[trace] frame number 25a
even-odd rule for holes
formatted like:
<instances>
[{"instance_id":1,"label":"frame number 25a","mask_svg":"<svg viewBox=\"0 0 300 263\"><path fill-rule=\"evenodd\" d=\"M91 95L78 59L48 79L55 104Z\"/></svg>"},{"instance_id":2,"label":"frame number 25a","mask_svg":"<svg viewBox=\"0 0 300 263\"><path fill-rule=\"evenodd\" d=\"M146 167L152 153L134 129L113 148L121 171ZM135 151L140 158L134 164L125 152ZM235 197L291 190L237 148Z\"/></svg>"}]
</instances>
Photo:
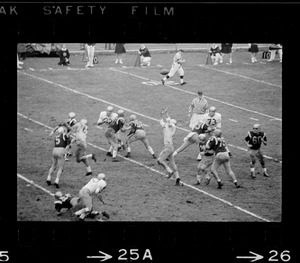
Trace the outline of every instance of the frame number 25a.
<instances>
[{"instance_id":1,"label":"frame number 25a","mask_svg":"<svg viewBox=\"0 0 300 263\"><path fill-rule=\"evenodd\" d=\"M144 253L139 251L139 249L132 249L128 250L124 249L120 249L119 251L120 255L119 254L118 260L125 261L132 260L130 261L135 261L140 259L141 260L153 260L152 255L149 249L146 249Z\"/></svg>"}]
</instances>

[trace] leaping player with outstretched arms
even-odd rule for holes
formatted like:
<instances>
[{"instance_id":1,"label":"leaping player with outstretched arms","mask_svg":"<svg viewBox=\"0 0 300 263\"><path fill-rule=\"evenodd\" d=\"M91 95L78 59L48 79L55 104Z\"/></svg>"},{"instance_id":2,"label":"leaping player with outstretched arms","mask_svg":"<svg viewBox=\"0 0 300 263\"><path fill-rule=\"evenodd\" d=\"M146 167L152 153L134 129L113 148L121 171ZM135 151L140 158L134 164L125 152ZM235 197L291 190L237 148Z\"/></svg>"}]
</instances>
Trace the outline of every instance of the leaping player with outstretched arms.
<instances>
[{"instance_id":1,"label":"leaping player with outstretched arms","mask_svg":"<svg viewBox=\"0 0 300 263\"><path fill-rule=\"evenodd\" d=\"M161 125L163 129L164 141L164 147L159 156L157 161L159 165L163 166L167 171L168 173L167 178L171 178L173 176L176 180L176 186L182 185L181 179L180 179L178 171L177 166L175 163L173 154L174 150L173 139L173 135L175 134L177 121L175 119L171 119L168 113L168 108L161 110L161 114L160 125ZM169 159L169 163L173 170L170 168L166 162L167 157ZM166 116L166 123L163 118L163 117L164 113Z\"/></svg>"}]
</instances>

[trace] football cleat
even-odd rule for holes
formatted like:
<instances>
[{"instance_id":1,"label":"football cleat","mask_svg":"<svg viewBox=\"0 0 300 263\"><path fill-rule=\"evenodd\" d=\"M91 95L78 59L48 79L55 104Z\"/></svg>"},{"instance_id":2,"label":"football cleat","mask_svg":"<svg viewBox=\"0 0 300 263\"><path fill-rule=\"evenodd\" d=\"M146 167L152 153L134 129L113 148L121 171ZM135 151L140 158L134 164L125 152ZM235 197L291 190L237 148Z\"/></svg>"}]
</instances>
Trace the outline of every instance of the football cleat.
<instances>
[{"instance_id":1,"label":"football cleat","mask_svg":"<svg viewBox=\"0 0 300 263\"><path fill-rule=\"evenodd\" d=\"M92 154L92 159L95 161L93 162L97 162L97 160L95 154Z\"/></svg>"},{"instance_id":2,"label":"football cleat","mask_svg":"<svg viewBox=\"0 0 300 263\"><path fill-rule=\"evenodd\" d=\"M125 156L126 158L130 158L131 157L131 153L129 151Z\"/></svg>"},{"instance_id":3,"label":"football cleat","mask_svg":"<svg viewBox=\"0 0 300 263\"><path fill-rule=\"evenodd\" d=\"M268 177L270 176L265 172L264 171L263 176Z\"/></svg>"},{"instance_id":4,"label":"football cleat","mask_svg":"<svg viewBox=\"0 0 300 263\"><path fill-rule=\"evenodd\" d=\"M107 152L106 155L107 156L108 156L112 157L112 153L111 152Z\"/></svg>"},{"instance_id":5,"label":"football cleat","mask_svg":"<svg viewBox=\"0 0 300 263\"><path fill-rule=\"evenodd\" d=\"M206 178L205 184L208 185L209 185L211 178Z\"/></svg>"},{"instance_id":6,"label":"football cleat","mask_svg":"<svg viewBox=\"0 0 300 263\"><path fill-rule=\"evenodd\" d=\"M200 185L201 183L201 181L197 179L196 184L196 185Z\"/></svg>"},{"instance_id":7,"label":"football cleat","mask_svg":"<svg viewBox=\"0 0 300 263\"><path fill-rule=\"evenodd\" d=\"M88 172L87 171L86 176L92 175L92 172Z\"/></svg>"},{"instance_id":8,"label":"football cleat","mask_svg":"<svg viewBox=\"0 0 300 263\"><path fill-rule=\"evenodd\" d=\"M170 172L169 171L167 176L165 177L170 178L171 178L174 173L174 171Z\"/></svg>"},{"instance_id":9,"label":"football cleat","mask_svg":"<svg viewBox=\"0 0 300 263\"><path fill-rule=\"evenodd\" d=\"M120 160L115 158L116 157L112 158L112 162L120 162Z\"/></svg>"},{"instance_id":10,"label":"football cleat","mask_svg":"<svg viewBox=\"0 0 300 263\"><path fill-rule=\"evenodd\" d=\"M188 83L186 82L184 82L179 85L184 85Z\"/></svg>"},{"instance_id":11,"label":"football cleat","mask_svg":"<svg viewBox=\"0 0 300 263\"><path fill-rule=\"evenodd\" d=\"M255 173L253 172L251 172L250 176L251 174L251 178L256 178Z\"/></svg>"},{"instance_id":12,"label":"football cleat","mask_svg":"<svg viewBox=\"0 0 300 263\"><path fill-rule=\"evenodd\" d=\"M165 85L165 82L162 78L161 83L162 81L162 85Z\"/></svg>"},{"instance_id":13,"label":"football cleat","mask_svg":"<svg viewBox=\"0 0 300 263\"><path fill-rule=\"evenodd\" d=\"M235 184L236 188L240 188L240 186L237 182L233 183Z\"/></svg>"},{"instance_id":14,"label":"football cleat","mask_svg":"<svg viewBox=\"0 0 300 263\"><path fill-rule=\"evenodd\" d=\"M157 159L156 155L154 154L152 155L153 159Z\"/></svg>"},{"instance_id":15,"label":"football cleat","mask_svg":"<svg viewBox=\"0 0 300 263\"><path fill-rule=\"evenodd\" d=\"M47 185L50 186L52 184L51 181L47 180L46 181Z\"/></svg>"},{"instance_id":16,"label":"football cleat","mask_svg":"<svg viewBox=\"0 0 300 263\"><path fill-rule=\"evenodd\" d=\"M58 183L55 182L53 185L57 188L60 188L58 184Z\"/></svg>"},{"instance_id":17,"label":"football cleat","mask_svg":"<svg viewBox=\"0 0 300 263\"><path fill-rule=\"evenodd\" d=\"M218 189L221 189L223 185L224 184L220 181L218 181Z\"/></svg>"},{"instance_id":18,"label":"football cleat","mask_svg":"<svg viewBox=\"0 0 300 263\"><path fill-rule=\"evenodd\" d=\"M182 186L183 185L180 178L177 178L176 181L175 186Z\"/></svg>"}]
</instances>

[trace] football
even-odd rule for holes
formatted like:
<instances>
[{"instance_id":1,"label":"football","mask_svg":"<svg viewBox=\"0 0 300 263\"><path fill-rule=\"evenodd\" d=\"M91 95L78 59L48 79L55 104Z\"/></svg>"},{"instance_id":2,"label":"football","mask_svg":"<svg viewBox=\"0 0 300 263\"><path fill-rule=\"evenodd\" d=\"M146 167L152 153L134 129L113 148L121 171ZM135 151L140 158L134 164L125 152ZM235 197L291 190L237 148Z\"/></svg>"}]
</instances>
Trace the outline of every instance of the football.
<instances>
[{"instance_id":1,"label":"football","mask_svg":"<svg viewBox=\"0 0 300 263\"><path fill-rule=\"evenodd\" d=\"M167 75L169 72L170 71L166 69L162 69L160 73L162 75Z\"/></svg>"}]
</instances>

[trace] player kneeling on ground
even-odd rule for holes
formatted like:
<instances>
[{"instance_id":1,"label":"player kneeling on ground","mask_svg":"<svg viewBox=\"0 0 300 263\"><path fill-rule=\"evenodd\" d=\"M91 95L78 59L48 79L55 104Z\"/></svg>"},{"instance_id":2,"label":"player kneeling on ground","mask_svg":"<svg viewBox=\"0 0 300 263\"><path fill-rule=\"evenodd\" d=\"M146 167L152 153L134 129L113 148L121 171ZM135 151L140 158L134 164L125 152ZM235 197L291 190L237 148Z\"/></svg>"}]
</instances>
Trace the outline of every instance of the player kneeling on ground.
<instances>
[{"instance_id":1,"label":"player kneeling on ground","mask_svg":"<svg viewBox=\"0 0 300 263\"><path fill-rule=\"evenodd\" d=\"M100 193L105 188L107 184L104 179L105 179L105 174L101 173L96 177L92 178L80 191L79 193L79 197L80 197L84 206L84 208L79 210L80 211L75 212L75 215L79 217L80 220L84 220L90 213L94 213L96 212L92 212L93 208L93 196L97 196L102 203L104 204L104 202ZM102 214L107 216L108 214L104 211Z\"/></svg>"}]
</instances>

